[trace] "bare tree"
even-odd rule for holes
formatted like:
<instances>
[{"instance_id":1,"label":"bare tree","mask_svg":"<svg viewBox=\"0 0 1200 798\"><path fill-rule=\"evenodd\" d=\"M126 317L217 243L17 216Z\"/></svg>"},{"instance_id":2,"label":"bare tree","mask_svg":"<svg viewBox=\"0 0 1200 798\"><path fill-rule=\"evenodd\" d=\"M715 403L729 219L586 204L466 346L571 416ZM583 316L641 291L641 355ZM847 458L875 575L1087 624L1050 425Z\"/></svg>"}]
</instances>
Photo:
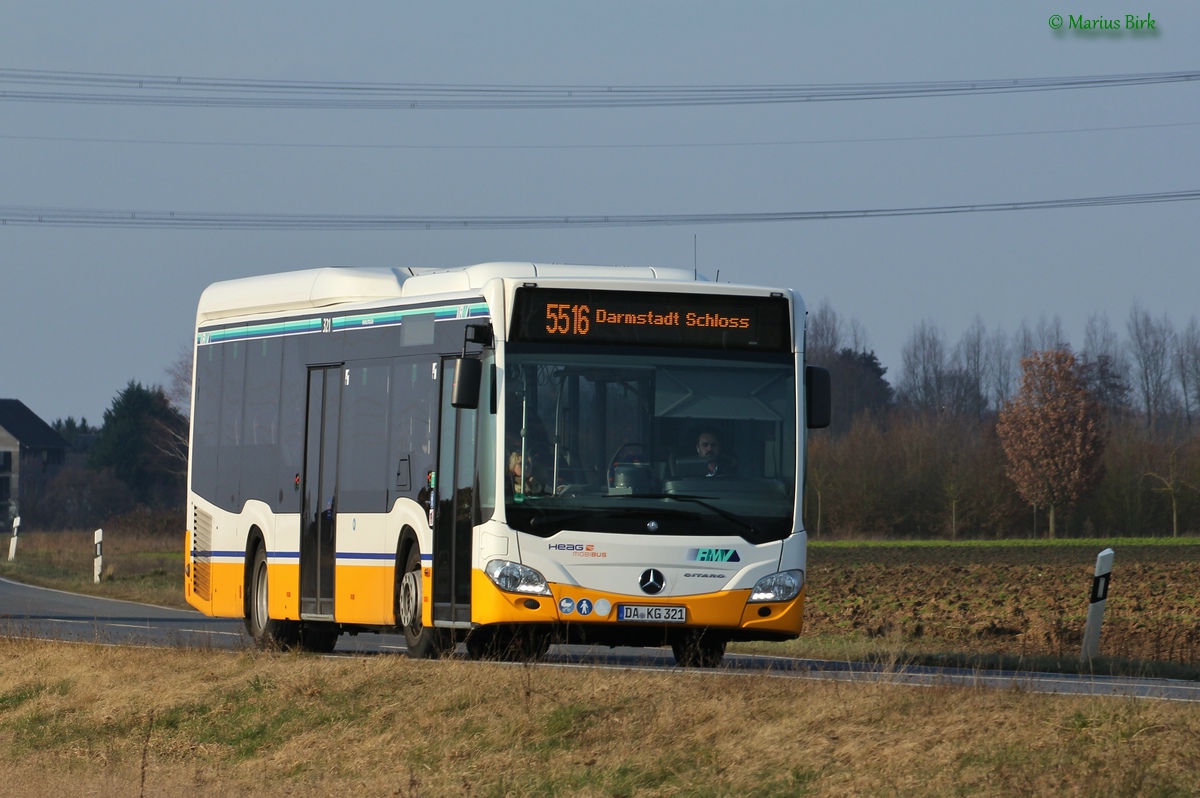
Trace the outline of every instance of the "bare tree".
<instances>
[{"instance_id":1,"label":"bare tree","mask_svg":"<svg viewBox=\"0 0 1200 798\"><path fill-rule=\"evenodd\" d=\"M1177 337L1174 358L1175 373L1180 385L1180 396L1187 428L1190 430L1194 413L1200 404L1200 323L1193 315L1188 325Z\"/></svg>"},{"instance_id":2,"label":"bare tree","mask_svg":"<svg viewBox=\"0 0 1200 798\"><path fill-rule=\"evenodd\" d=\"M988 367L987 332L980 316L976 315L971 325L964 333L956 347L952 361L954 368L959 371L963 387L964 415L981 421L987 408L988 382Z\"/></svg>"},{"instance_id":3,"label":"bare tree","mask_svg":"<svg viewBox=\"0 0 1200 798\"><path fill-rule=\"evenodd\" d=\"M1094 358L1104 355L1108 355L1115 361L1119 358L1123 358L1120 341L1117 332L1113 330L1108 317L1106 313L1092 313L1086 324L1083 351L1083 357Z\"/></svg>"},{"instance_id":4,"label":"bare tree","mask_svg":"<svg viewBox=\"0 0 1200 798\"><path fill-rule=\"evenodd\" d=\"M1049 507L1049 537L1056 537L1056 510L1072 505L1092 490L1100 478L1104 440L1099 407L1089 392L1074 356L1068 349L1034 353L1022 361L1023 372L1018 396L1001 411L996 429L1009 462L1007 472L1023 498L1034 507Z\"/></svg>"},{"instance_id":5,"label":"bare tree","mask_svg":"<svg viewBox=\"0 0 1200 798\"><path fill-rule=\"evenodd\" d=\"M1037 349L1035 342L1035 335L1029 326L1028 319L1023 319L1013 336L1011 347L1017 363L1033 354Z\"/></svg>"},{"instance_id":6,"label":"bare tree","mask_svg":"<svg viewBox=\"0 0 1200 798\"><path fill-rule=\"evenodd\" d=\"M177 357L165 370L168 380L165 390L166 395L172 406L186 419L190 414L192 377L193 371L193 349L187 345L182 345L179 350Z\"/></svg>"},{"instance_id":7,"label":"bare tree","mask_svg":"<svg viewBox=\"0 0 1200 798\"><path fill-rule=\"evenodd\" d=\"M1044 315L1039 318L1038 325L1034 334L1034 344L1037 351L1065 350L1071 348L1064 332L1060 316L1056 314L1048 320Z\"/></svg>"},{"instance_id":8,"label":"bare tree","mask_svg":"<svg viewBox=\"0 0 1200 798\"><path fill-rule=\"evenodd\" d=\"M1008 340L1008 336L1001 328L997 328L991 335L987 342L987 372L989 376L989 391L993 405L997 409L1002 408L1012 395L1018 364Z\"/></svg>"},{"instance_id":9,"label":"bare tree","mask_svg":"<svg viewBox=\"0 0 1200 798\"><path fill-rule=\"evenodd\" d=\"M948 395L947 373L948 367L945 341L941 330L932 322L923 320L914 329L912 334L902 349L902 372L897 391L901 402L922 411L935 413L943 411L947 403Z\"/></svg>"},{"instance_id":10,"label":"bare tree","mask_svg":"<svg viewBox=\"0 0 1200 798\"><path fill-rule=\"evenodd\" d=\"M1171 360L1173 329L1170 321L1165 315L1159 320L1154 320L1148 312L1136 304L1131 311L1127 326L1137 390L1146 419L1148 428L1157 428L1165 424L1175 399L1172 383L1173 370Z\"/></svg>"},{"instance_id":11,"label":"bare tree","mask_svg":"<svg viewBox=\"0 0 1200 798\"><path fill-rule=\"evenodd\" d=\"M1154 492L1167 495L1171 503L1172 526L1173 537L1179 537L1179 504L1184 488L1195 491L1195 487L1187 480L1181 460L1186 459L1187 452L1183 451L1188 444L1166 441L1153 446L1155 459L1161 462L1164 467L1157 470L1146 471L1145 478L1153 480L1157 484L1151 488Z\"/></svg>"},{"instance_id":12,"label":"bare tree","mask_svg":"<svg viewBox=\"0 0 1200 798\"><path fill-rule=\"evenodd\" d=\"M827 299L824 299L811 314L808 324L806 347L808 361L828 367L843 346L844 336L843 323Z\"/></svg>"},{"instance_id":13,"label":"bare tree","mask_svg":"<svg viewBox=\"0 0 1200 798\"><path fill-rule=\"evenodd\" d=\"M869 336L864 326L856 317L852 317L849 323L849 347L855 352L866 352L870 350L870 341Z\"/></svg>"},{"instance_id":14,"label":"bare tree","mask_svg":"<svg viewBox=\"0 0 1200 798\"><path fill-rule=\"evenodd\" d=\"M178 412L184 423L180 424L166 423L158 419L154 421L154 447L161 456L166 471L186 480L189 455L189 425L187 421L190 417L193 368L193 349L187 345L182 345L175 360L165 370L169 382L163 391L172 408Z\"/></svg>"},{"instance_id":15,"label":"bare tree","mask_svg":"<svg viewBox=\"0 0 1200 798\"><path fill-rule=\"evenodd\" d=\"M1129 365L1128 358L1116 332L1111 326L1106 314L1094 313L1089 317L1085 330L1084 347L1080 359L1089 388L1097 400L1110 414L1124 412L1129 406Z\"/></svg>"}]
</instances>

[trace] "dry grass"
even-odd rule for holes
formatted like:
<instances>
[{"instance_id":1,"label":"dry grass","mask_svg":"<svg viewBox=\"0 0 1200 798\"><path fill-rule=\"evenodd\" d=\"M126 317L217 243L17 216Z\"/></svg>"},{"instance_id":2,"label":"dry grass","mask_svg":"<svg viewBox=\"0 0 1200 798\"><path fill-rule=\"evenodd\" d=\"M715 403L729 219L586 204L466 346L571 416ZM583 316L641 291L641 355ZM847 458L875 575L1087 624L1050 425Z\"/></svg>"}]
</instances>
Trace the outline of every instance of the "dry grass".
<instances>
[{"instance_id":1,"label":"dry grass","mask_svg":"<svg viewBox=\"0 0 1200 798\"><path fill-rule=\"evenodd\" d=\"M152 513L142 510L112 519L104 525L103 566L100 585L94 582L94 530L49 531L21 530L14 562L7 562L9 535L4 535L0 555L0 576L21 582L88 594L178 608L187 607L183 592L183 554L185 543L181 514L177 513Z\"/></svg>"},{"instance_id":2,"label":"dry grass","mask_svg":"<svg viewBox=\"0 0 1200 798\"><path fill-rule=\"evenodd\" d=\"M1200 776L1200 714L1194 706L1166 702L1045 696L1016 692L798 681L753 674L605 671L381 657L336 659L291 655L113 648L0 640L0 748L7 794L31 796L90 795L421 796L583 796L1006 795L1192 795Z\"/></svg>"}]
</instances>

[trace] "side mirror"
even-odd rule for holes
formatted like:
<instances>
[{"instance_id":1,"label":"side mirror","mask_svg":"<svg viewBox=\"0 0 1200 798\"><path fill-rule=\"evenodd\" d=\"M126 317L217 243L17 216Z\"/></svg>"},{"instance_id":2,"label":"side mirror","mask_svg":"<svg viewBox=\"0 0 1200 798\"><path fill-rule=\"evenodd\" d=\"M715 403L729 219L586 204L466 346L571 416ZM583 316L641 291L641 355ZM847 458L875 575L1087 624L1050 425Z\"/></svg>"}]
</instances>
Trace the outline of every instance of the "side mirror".
<instances>
[{"instance_id":1,"label":"side mirror","mask_svg":"<svg viewBox=\"0 0 1200 798\"><path fill-rule=\"evenodd\" d=\"M482 361L474 358L458 358L453 361L455 365L453 382L451 389L451 405L456 408L463 409L477 409L479 403L482 372Z\"/></svg>"},{"instance_id":2,"label":"side mirror","mask_svg":"<svg viewBox=\"0 0 1200 798\"><path fill-rule=\"evenodd\" d=\"M831 422L832 409L830 372L825 368L814 366L807 366L805 372L805 390L806 422L808 429L820 429L827 428Z\"/></svg>"}]
</instances>

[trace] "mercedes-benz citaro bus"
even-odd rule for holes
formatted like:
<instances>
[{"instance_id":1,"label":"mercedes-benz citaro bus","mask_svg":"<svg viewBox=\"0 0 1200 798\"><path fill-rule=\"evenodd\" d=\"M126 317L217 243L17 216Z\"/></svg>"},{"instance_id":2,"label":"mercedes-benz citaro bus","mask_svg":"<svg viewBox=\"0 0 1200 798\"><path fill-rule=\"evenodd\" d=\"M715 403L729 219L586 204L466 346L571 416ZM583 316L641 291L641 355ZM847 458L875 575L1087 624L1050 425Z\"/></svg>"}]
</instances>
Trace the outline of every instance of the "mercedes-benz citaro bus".
<instances>
[{"instance_id":1,"label":"mercedes-benz citaro bus","mask_svg":"<svg viewBox=\"0 0 1200 798\"><path fill-rule=\"evenodd\" d=\"M402 631L411 657L433 657L462 643L471 657L537 657L552 643L671 647L680 666L715 666L730 641L792 639L802 632L807 542L801 516L807 430L829 423L829 372L804 365L805 308L794 291L706 281L683 269L490 263L454 269L324 268L217 282L204 291L198 305L194 354L185 592L189 604L212 616L241 617L259 644L329 652L343 633Z\"/></svg>"}]
</instances>

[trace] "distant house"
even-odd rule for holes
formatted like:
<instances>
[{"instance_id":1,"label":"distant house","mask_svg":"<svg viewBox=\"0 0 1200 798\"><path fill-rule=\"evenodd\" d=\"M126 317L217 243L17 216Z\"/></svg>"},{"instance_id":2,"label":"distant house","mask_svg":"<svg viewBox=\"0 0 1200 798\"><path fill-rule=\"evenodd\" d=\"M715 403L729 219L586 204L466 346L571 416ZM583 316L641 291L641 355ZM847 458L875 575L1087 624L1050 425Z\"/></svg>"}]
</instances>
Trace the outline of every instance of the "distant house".
<instances>
[{"instance_id":1,"label":"distant house","mask_svg":"<svg viewBox=\"0 0 1200 798\"><path fill-rule=\"evenodd\" d=\"M20 401L15 399L0 399L0 526L8 528L13 518L19 515L21 503L37 496L62 465L69 447L66 441L52 428Z\"/></svg>"}]
</instances>

